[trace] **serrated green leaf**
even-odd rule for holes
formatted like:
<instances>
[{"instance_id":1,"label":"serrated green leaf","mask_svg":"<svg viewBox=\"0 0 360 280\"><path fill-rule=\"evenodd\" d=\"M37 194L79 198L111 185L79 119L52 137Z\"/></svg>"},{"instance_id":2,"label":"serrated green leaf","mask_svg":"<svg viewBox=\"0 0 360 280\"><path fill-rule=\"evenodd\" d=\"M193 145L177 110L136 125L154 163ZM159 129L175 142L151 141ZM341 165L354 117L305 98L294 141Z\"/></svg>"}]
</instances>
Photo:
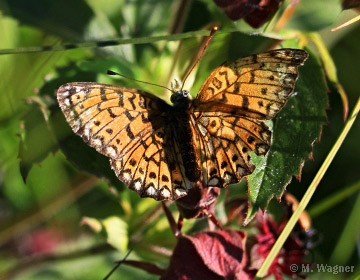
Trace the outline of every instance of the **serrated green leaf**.
<instances>
[{"instance_id":1,"label":"serrated green leaf","mask_svg":"<svg viewBox=\"0 0 360 280\"><path fill-rule=\"evenodd\" d=\"M308 158L312 151L314 142L319 139L322 125L326 122L326 115L325 111L328 106L327 97L327 88L325 83L324 74L320 64L316 57L310 53L309 59L304 66L299 69L299 78L296 84L295 92L289 99L286 105L281 111L274 122L274 129L271 149L266 157L252 157L257 167L255 172L249 176L249 194L250 206L245 224L249 222L259 209L265 209L270 199L274 196L280 198L286 186L291 180L293 176L300 176L304 160Z\"/></svg>"},{"instance_id":2,"label":"serrated green leaf","mask_svg":"<svg viewBox=\"0 0 360 280\"><path fill-rule=\"evenodd\" d=\"M326 72L328 79L333 83L341 97L343 103L344 119L345 120L346 120L348 113L349 106L348 102L348 98L346 93L344 89L340 83L338 79L336 66L326 46L321 37L318 33L311 33L306 35L317 48Z\"/></svg>"}]
</instances>

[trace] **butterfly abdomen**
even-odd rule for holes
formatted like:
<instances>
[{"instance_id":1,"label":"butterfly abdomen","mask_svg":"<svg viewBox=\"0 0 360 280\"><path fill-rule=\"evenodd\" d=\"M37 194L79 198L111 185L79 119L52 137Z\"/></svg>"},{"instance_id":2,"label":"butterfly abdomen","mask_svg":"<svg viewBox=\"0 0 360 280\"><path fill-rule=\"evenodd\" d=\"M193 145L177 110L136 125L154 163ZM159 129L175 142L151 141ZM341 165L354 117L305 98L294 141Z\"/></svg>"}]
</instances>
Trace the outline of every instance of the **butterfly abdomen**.
<instances>
[{"instance_id":1,"label":"butterfly abdomen","mask_svg":"<svg viewBox=\"0 0 360 280\"><path fill-rule=\"evenodd\" d=\"M201 170L199 164L198 152L196 150L196 146L193 137L194 133L191 126L190 121L190 114L186 111L175 111L170 113L169 119L173 127L180 150L181 156L185 169L185 174L188 179L192 182L196 182L200 180Z\"/></svg>"}]
</instances>

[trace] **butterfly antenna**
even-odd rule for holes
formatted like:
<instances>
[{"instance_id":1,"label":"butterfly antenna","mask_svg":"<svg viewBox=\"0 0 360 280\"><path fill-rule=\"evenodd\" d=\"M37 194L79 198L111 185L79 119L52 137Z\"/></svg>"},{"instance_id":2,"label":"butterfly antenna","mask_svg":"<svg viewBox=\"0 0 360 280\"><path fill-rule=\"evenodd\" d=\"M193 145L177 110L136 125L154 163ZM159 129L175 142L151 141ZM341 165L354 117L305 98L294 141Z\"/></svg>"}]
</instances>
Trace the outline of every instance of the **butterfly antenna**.
<instances>
[{"instance_id":1,"label":"butterfly antenna","mask_svg":"<svg viewBox=\"0 0 360 280\"><path fill-rule=\"evenodd\" d=\"M207 47L210 41L215 34L217 32L218 28L217 26L214 26L211 31L210 35L209 35L202 51L200 55L188 72L185 77L183 81L183 83L181 89L182 90L184 86L186 80L192 71L199 62L204 54Z\"/></svg>"},{"instance_id":2,"label":"butterfly antenna","mask_svg":"<svg viewBox=\"0 0 360 280\"><path fill-rule=\"evenodd\" d=\"M111 75L117 75L134 81L142 83L151 85L159 87L164 88L172 92L173 92L175 91L167 87L152 83L139 80L123 75L110 70L108 70L107 69L106 74Z\"/></svg>"}]
</instances>

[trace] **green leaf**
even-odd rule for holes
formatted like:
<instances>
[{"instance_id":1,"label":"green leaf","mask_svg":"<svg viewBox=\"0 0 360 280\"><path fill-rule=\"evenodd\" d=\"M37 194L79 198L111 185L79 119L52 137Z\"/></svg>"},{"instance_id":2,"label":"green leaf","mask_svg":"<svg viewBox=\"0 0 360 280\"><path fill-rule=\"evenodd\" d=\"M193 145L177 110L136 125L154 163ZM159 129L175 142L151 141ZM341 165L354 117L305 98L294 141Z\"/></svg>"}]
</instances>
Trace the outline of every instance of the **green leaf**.
<instances>
[{"instance_id":1,"label":"green leaf","mask_svg":"<svg viewBox=\"0 0 360 280\"><path fill-rule=\"evenodd\" d=\"M337 19L342 10L341 4L339 0L301 0L297 6L294 14L288 23L285 28L287 29L291 29L307 31L317 31L322 29L334 23Z\"/></svg>"},{"instance_id":2,"label":"green leaf","mask_svg":"<svg viewBox=\"0 0 360 280\"><path fill-rule=\"evenodd\" d=\"M110 216L105 219L99 220L99 219L87 217L83 218L81 223L89 226L93 231L97 233L101 233L105 236L107 243L108 243L117 249L124 252L127 250L129 240L128 235L127 225L120 217L114 216Z\"/></svg>"},{"instance_id":3,"label":"green leaf","mask_svg":"<svg viewBox=\"0 0 360 280\"><path fill-rule=\"evenodd\" d=\"M265 209L270 201L274 196L280 198L285 188L292 178L292 176L300 176L302 167L305 159L309 157L312 151L314 142L319 139L322 126L326 121L326 115L325 111L328 106L327 97L327 89L321 65L311 52L309 58L303 67L299 69L299 78L296 85L294 94L289 98L286 105L278 115L274 122L272 145L270 150L266 157L251 157L257 167L254 173L248 177L249 181L249 194L250 206L245 224L247 224L256 213L258 209Z\"/></svg>"},{"instance_id":4,"label":"green leaf","mask_svg":"<svg viewBox=\"0 0 360 280\"><path fill-rule=\"evenodd\" d=\"M71 0L71 8L69 2L63 1L58 1L50 2L46 0L37 0L33 1L21 0L14 1L10 0L3 0L5 6L6 4L6 9L2 9L5 15L10 15L18 19L23 24L35 26L50 33L60 35L66 38L74 38L84 35L87 26L94 15L93 12L86 2L81 0Z\"/></svg>"},{"instance_id":5,"label":"green leaf","mask_svg":"<svg viewBox=\"0 0 360 280\"><path fill-rule=\"evenodd\" d=\"M349 106L348 102L348 98L346 93L344 89L340 83L337 74L337 70L335 64L335 63L328 50L320 35L317 33L311 33L307 35L309 39L317 48L326 72L327 76L327 77L333 84L336 88L343 102L344 120L346 120L348 113Z\"/></svg>"},{"instance_id":6,"label":"green leaf","mask_svg":"<svg viewBox=\"0 0 360 280\"><path fill-rule=\"evenodd\" d=\"M100 233L102 230L102 226L101 221L95 218L88 217L84 217L81 221L82 226L83 225L87 225L90 228L96 233Z\"/></svg>"},{"instance_id":7,"label":"green leaf","mask_svg":"<svg viewBox=\"0 0 360 280\"><path fill-rule=\"evenodd\" d=\"M45 119L47 116L44 107L42 113L38 104L32 104L29 109L23 117L23 131L21 134L21 140L19 146L20 170L23 179L25 182L29 172L33 165L34 164L39 163L44 160L49 153L57 151L57 146L53 140L53 138L48 128L48 125Z\"/></svg>"},{"instance_id":8,"label":"green leaf","mask_svg":"<svg viewBox=\"0 0 360 280\"><path fill-rule=\"evenodd\" d=\"M127 249L128 244L127 225L121 218L115 216L111 216L103 220L102 223L106 231L107 237L107 242L119 250L125 252Z\"/></svg>"},{"instance_id":9,"label":"green leaf","mask_svg":"<svg viewBox=\"0 0 360 280\"><path fill-rule=\"evenodd\" d=\"M68 62L71 59L82 59L86 53L82 50L63 52L45 52L29 55L24 54L10 55L6 55L0 56L0 86L1 90L0 99L1 108L0 113L0 121L5 121L9 118L13 118L17 114L23 114L27 109L24 99L30 96L34 96L37 90L44 82L44 78L49 78L55 67ZM9 48L13 49L22 46L34 45L39 46L46 44L54 44L59 40L49 36L46 36L40 31L28 26L19 25L15 20L7 17L0 17L0 24L1 33L0 48Z\"/></svg>"}]
</instances>

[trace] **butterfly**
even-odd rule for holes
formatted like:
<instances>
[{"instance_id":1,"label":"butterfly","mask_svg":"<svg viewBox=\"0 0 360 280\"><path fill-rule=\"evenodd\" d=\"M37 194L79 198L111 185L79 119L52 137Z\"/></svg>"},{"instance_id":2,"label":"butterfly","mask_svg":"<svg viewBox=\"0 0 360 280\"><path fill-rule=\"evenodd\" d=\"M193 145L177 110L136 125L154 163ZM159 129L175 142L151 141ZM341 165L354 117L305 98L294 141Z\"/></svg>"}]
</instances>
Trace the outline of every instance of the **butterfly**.
<instances>
[{"instance_id":1,"label":"butterfly","mask_svg":"<svg viewBox=\"0 0 360 280\"><path fill-rule=\"evenodd\" d=\"M120 180L142 197L151 197L157 200L176 200L186 195L198 181L206 187L225 187L230 184L238 183L243 177L252 173L255 168L250 157L251 150L258 155L265 155L270 147L271 133L264 121L272 119L285 104L289 96L293 91L298 75L298 68L308 57L307 51L296 49L278 49L241 58L231 63L226 62L215 69L203 84L196 98L192 100L189 92L183 89L174 91L171 96L172 105L145 91L125 87L89 82L76 82L63 85L57 90L57 99L63 113L75 133L82 137L85 142L100 153L109 157L111 166Z\"/></svg>"}]
</instances>

